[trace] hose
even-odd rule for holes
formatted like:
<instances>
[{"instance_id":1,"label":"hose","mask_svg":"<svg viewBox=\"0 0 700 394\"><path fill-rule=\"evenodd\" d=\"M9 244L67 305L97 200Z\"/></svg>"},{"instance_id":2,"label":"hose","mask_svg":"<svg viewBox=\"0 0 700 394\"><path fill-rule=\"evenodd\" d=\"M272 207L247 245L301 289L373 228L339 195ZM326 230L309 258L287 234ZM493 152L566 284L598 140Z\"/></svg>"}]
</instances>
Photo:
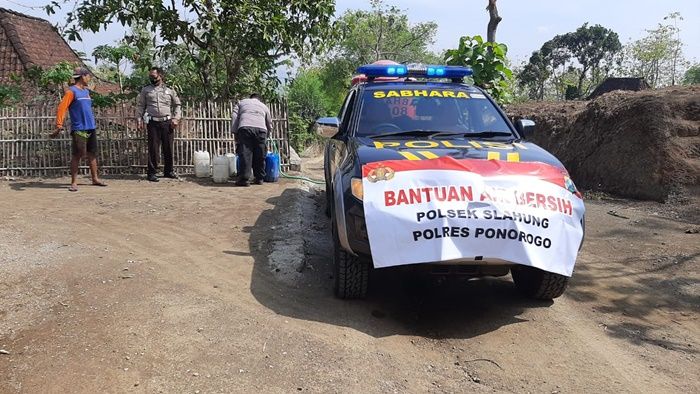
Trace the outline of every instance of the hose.
<instances>
[{"instance_id":1,"label":"hose","mask_svg":"<svg viewBox=\"0 0 700 394\"><path fill-rule=\"evenodd\" d=\"M314 184L325 185L325 181L321 180L312 179L312 178L304 176L300 176L290 175L280 170L280 176L287 179L291 179L304 181L309 182ZM273 152L279 154L279 150L276 143L274 139L271 138Z\"/></svg>"},{"instance_id":2,"label":"hose","mask_svg":"<svg viewBox=\"0 0 700 394\"><path fill-rule=\"evenodd\" d=\"M283 178L290 179L300 180L312 183L321 185L321 184L325 185L325 181L318 180L303 176L296 176L287 174L281 171L280 170L280 174Z\"/></svg>"}]
</instances>

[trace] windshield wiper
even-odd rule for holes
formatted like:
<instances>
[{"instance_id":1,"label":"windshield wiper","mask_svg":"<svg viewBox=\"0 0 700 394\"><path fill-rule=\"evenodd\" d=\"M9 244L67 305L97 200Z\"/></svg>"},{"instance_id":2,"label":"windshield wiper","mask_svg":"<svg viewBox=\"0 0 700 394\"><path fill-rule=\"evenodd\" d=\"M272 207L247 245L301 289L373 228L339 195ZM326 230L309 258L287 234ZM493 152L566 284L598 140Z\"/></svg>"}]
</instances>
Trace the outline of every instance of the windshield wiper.
<instances>
[{"instance_id":1,"label":"windshield wiper","mask_svg":"<svg viewBox=\"0 0 700 394\"><path fill-rule=\"evenodd\" d=\"M514 137L513 133L508 132L496 131L482 131L484 132L470 133L464 133L465 136L470 137L490 138L491 137L499 137L503 136Z\"/></svg>"},{"instance_id":2,"label":"windshield wiper","mask_svg":"<svg viewBox=\"0 0 700 394\"><path fill-rule=\"evenodd\" d=\"M389 132L370 136L366 136L371 139L391 136L404 135L429 135L440 134L443 132L418 129L414 130L405 130L401 131Z\"/></svg>"},{"instance_id":3,"label":"windshield wiper","mask_svg":"<svg viewBox=\"0 0 700 394\"><path fill-rule=\"evenodd\" d=\"M384 133L366 137L373 139L376 138L404 135L427 135L431 139L440 136L463 136L473 138L481 138L500 137L504 136L513 137L513 134L509 132L491 131L487 131L474 133L470 132L452 132L417 129L414 130L407 130Z\"/></svg>"}]
</instances>

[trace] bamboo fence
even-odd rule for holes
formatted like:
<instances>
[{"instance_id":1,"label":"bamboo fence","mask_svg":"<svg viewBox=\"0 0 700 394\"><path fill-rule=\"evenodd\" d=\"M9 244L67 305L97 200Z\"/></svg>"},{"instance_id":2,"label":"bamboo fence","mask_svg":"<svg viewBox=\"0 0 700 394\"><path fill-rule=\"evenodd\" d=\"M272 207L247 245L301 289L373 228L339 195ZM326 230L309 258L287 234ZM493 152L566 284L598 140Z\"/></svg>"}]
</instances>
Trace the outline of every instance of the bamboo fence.
<instances>
[{"instance_id":1,"label":"bamboo fence","mask_svg":"<svg viewBox=\"0 0 700 394\"><path fill-rule=\"evenodd\" d=\"M60 176L68 174L70 158L70 136L68 132L70 121L66 121L66 131L54 140L48 137L55 128L56 103L0 109L0 176L26 177L49 176ZM197 150L204 150L214 154L235 153L235 138L230 129L231 113L235 102L189 102L182 105L183 117L175 135L174 148L174 165L177 172L182 174L193 173L193 153ZM122 104L118 106L96 110L95 114L98 137L98 163L102 174L145 174L147 160L146 131L137 130L134 104ZM289 142L287 108L283 101L269 104L273 120L273 129L268 139L268 149L273 151L273 144L278 148L283 171L289 168ZM87 162L80 168L83 173L87 171Z\"/></svg>"}]
</instances>

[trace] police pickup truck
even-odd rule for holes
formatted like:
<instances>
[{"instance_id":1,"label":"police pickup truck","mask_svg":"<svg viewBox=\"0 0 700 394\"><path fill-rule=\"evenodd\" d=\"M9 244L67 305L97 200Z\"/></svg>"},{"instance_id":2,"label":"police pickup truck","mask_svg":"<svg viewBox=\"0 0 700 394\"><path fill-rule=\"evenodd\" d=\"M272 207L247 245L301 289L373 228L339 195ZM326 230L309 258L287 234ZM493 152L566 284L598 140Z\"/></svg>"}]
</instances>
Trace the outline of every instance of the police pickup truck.
<instances>
[{"instance_id":1,"label":"police pickup truck","mask_svg":"<svg viewBox=\"0 0 700 394\"><path fill-rule=\"evenodd\" d=\"M355 78L337 118L322 118L317 121L321 135L329 138L324 155L327 213L330 217L334 247L335 295L344 299L361 298L366 295L371 271L376 268L401 264L402 260L421 263L440 272L465 274L472 277L512 275L516 287L528 296L540 299L550 299L560 296L566 288L570 274L566 269L537 268L537 258L533 264L502 256L499 250L511 248L506 242L516 243L514 256L526 249L526 257L537 254L536 247L547 253L556 247L547 236L533 236L529 229L539 230L550 218L542 218L537 212L571 213L571 203L564 197L545 196L531 191L523 191L513 202L536 214L492 210L456 209L426 208L411 217L418 221L431 219L438 225L410 230L410 222L394 222L369 211L367 189L378 180L399 179L399 166L421 166L425 169L444 169L466 162L465 175L494 171L489 165L498 165L498 170L528 176L540 171L559 184L565 193L579 195L563 166L554 156L526 139L534 131L535 123L529 120L519 120L513 125L498 105L480 88L464 83L464 78L472 74L470 68L450 66L409 66L397 64L373 64L357 68L362 78ZM397 192L385 191L379 199L383 205L421 203L439 199L441 190L447 198L448 188L417 188ZM451 196L462 199L465 207L484 208L484 190L479 201L471 195L472 190L459 181L452 182L448 179L447 183L459 184L461 189L449 190ZM466 247L454 254L452 245L467 237L472 237L476 245L495 245L494 255L473 253ZM471 213L496 224L494 228L468 226ZM434 250L438 257L431 261L412 259L424 249ZM468 224L460 227L446 227L447 221L461 219ZM582 241L583 213L577 220L581 228L580 238L575 238L577 253ZM377 262L380 251L390 263L382 265ZM429 242L412 253L412 243ZM394 239L394 234L406 233L403 241ZM378 215L373 223L367 215ZM450 239L449 244L435 244ZM507 222L510 227L499 224Z\"/></svg>"}]
</instances>

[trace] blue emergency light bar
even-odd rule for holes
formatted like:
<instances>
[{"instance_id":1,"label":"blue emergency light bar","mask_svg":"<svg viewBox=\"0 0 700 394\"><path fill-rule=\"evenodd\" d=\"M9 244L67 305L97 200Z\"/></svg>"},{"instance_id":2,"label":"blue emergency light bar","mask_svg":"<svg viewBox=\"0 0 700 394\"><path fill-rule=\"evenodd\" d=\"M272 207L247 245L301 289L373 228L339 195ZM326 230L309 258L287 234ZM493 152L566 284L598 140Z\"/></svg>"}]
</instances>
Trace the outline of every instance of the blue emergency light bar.
<instances>
[{"instance_id":1,"label":"blue emergency light bar","mask_svg":"<svg viewBox=\"0 0 700 394\"><path fill-rule=\"evenodd\" d=\"M373 77L390 77L407 76L408 72L408 68L404 65L380 65L368 64L370 65L365 65L358 68L357 72L366 76L370 78Z\"/></svg>"},{"instance_id":2,"label":"blue emergency light bar","mask_svg":"<svg viewBox=\"0 0 700 394\"><path fill-rule=\"evenodd\" d=\"M355 72L363 74L369 78L384 77L407 77L432 78L462 79L473 74L472 69L468 67L436 65L420 65L416 66L396 65L382 65L370 64L359 67Z\"/></svg>"}]
</instances>

